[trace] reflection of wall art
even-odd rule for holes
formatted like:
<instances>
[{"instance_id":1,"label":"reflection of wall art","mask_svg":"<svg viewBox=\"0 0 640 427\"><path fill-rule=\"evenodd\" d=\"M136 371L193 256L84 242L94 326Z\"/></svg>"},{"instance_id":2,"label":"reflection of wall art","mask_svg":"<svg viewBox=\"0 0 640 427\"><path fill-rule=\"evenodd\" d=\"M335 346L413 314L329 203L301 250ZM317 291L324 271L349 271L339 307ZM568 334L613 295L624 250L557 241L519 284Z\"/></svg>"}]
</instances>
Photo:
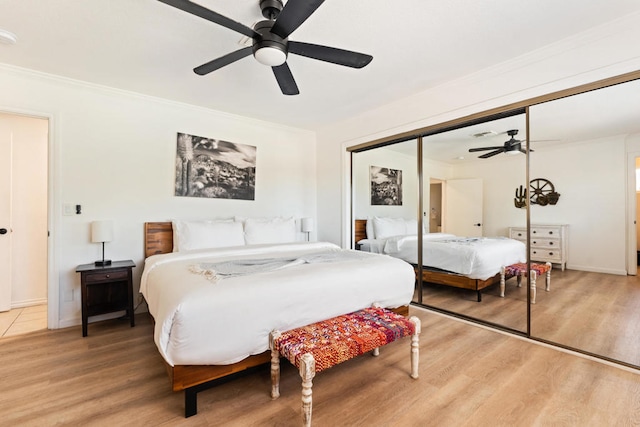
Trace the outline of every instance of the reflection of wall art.
<instances>
[{"instance_id":1,"label":"reflection of wall art","mask_svg":"<svg viewBox=\"0 0 640 427\"><path fill-rule=\"evenodd\" d=\"M537 204L543 206L550 205L554 205L559 201L560 194L556 192L552 182L542 178L537 178L530 181L530 191L531 195L530 200L530 204ZM527 191L521 184L515 193L514 203L516 208L522 208L526 207Z\"/></svg>"},{"instance_id":2,"label":"reflection of wall art","mask_svg":"<svg viewBox=\"0 0 640 427\"><path fill-rule=\"evenodd\" d=\"M394 169L370 166L371 188L371 205L391 205L402 206L402 171Z\"/></svg>"},{"instance_id":3,"label":"reflection of wall art","mask_svg":"<svg viewBox=\"0 0 640 427\"><path fill-rule=\"evenodd\" d=\"M186 134L178 132L177 137L176 170L175 191L175 196L255 200L256 147Z\"/></svg>"}]
</instances>

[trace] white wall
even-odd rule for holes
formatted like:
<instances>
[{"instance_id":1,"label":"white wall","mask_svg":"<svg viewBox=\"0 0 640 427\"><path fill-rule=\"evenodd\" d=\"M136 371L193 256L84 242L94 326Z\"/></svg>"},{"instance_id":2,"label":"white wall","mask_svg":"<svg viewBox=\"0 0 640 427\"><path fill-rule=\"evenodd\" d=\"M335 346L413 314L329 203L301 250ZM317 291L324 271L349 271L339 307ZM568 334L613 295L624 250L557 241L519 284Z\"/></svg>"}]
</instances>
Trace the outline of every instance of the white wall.
<instances>
[{"instance_id":1,"label":"white wall","mask_svg":"<svg viewBox=\"0 0 640 427\"><path fill-rule=\"evenodd\" d=\"M48 320L51 326L66 326L80 324L79 275L74 271L78 264L89 263L101 257L101 245L89 243L89 223L97 219L113 219L115 229L114 241L106 244L106 256L112 259L132 259L136 262L135 277L136 294L143 263L143 222L180 218L205 218L237 215L248 216L268 216L285 215L316 217L316 142L314 133L194 107L40 74L7 66L0 66L0 111L26 111L50 117L52 125L51 146L52 179L50 183L50 202L53 257L50 269L50 299L59 299L59 306L50 305L50 312L58 314ZM256 199L251 201L186 198L173 196L177 131L257 146ZM62 206L66 203L82 205L82 215L62 216Z\"/></svg>"},{"instance_id":2,"label":"white wall","mask_svg":"<svg viewBox=\"0 0 640 427\"><path fill-rule=\"evenodd\" d=\"M580 142L542 149L536 148L530 159L530 178L543 178L549 180L561 195L557 205L531 205L531 224L568 224L569 243L567 268L616 274L626 274L626 204L625 137L619 137ZM526 226L526 210L515 208L513 200L516 188L526 182L524 174L524 156L513 157L503 156L494 161L474 163L456 168L456 178L482 178L484 186L483 214L484 218L484 236L507 235L509 226Z\"/></svg>"},{"instance_id":3,"label":"white wall","mask_svg":"<svg viewBox=\"0 0 640 427\"><path fill-rule=\"evenodd\" d=\"M607 24L575 37L560 41L546 48L535 51L516 59L451 82L391 104L385 105L361 115L320 129L318 133L318 174L324 178L323 186L318 188L318 205L328 207L343 205L342 212L328 208L319 210L320 239L339 243L347 232L348 214L344 194L348 192L348 180L343 179L346 172L344 148L350 146L457 118L582 84L640 69L640 28L637 24L638 14ZM343 165L343 175L336 175L337 164Z\"/></svg>"},{"instance_id":4,"label":"white wall","mask_svg":"<svg viewBox=\"0 0 640 427\"><path fill-rule=\"evenodd\" d=\"M354 171L353 175L354 185L354 218L364 219L376 216L412 219L416 219L418 214L418 187L417 164L416 156L407 155L385 148L381 148L353 154ZM371 205L370 180L370 166L376 166L402 170L403 205L399 206L383 206ZM404 143L410 144L417 153L416 141Z\"/></svg>"}]
</instances>

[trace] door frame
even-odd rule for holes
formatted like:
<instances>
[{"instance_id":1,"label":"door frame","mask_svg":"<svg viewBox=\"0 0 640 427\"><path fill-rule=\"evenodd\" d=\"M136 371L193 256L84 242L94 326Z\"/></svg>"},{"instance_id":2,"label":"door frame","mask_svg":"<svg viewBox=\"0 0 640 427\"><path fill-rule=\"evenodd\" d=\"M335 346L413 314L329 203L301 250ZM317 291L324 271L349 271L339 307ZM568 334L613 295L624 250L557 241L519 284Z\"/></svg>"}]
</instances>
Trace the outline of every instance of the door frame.
<instances>
[{"instance_id":1,"label":"door frame","mask_svg":"<svg viewBox=\"0 0 640 427\"><path fill-rule=\"evenodd\" d=\"M47 149L47 227L48 231L47 248L47 329L55 329L59 328L59 303L60 297L56 250L58 246L58 240L55 232L60 220L60 215L54 207L58 205L55 190L59 181L57 170L59 155L57 148L55 133L55 118L54 114L40 111L18 109L0 105L0 112L10 114L30 117L48 120Z\"/></svg>"},{"instance_id":2,"label":"door frame","mask_svg":"<svg viewBox=\"0 0 640 427\"><path fill-rule=\"evenodd\" d=\"M628 275L637 275L637 248L636 229L640 224L636 224L636 218L638 213L636 211L636 168L636 158L640 158L640 151L627 151L627 225L626 229L627 251L627 258L626 262Z\"/></svg>"}]
</instances>

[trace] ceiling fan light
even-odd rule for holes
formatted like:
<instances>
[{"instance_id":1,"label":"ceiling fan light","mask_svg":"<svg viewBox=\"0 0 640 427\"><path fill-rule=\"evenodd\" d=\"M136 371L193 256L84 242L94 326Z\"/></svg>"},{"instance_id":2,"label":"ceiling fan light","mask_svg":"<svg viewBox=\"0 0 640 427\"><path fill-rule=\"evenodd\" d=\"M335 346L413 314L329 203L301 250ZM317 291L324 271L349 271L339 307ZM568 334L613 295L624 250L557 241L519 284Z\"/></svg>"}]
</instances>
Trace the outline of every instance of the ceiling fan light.
<instances>
[{"instance_id":1,"label":"ceiling fan light","mask_svg":"<svg viewBox=\"0 0 640 427\"><path fill-rule=\"evenodd\" d=\"M282 65L286 61L287 57L286 53L280 49L276 47L270 46L266 46L255 50L254 55L255 59L262 64L272 67Z\"/></svg>"},{"instance_id":2,"label":"ceiling fan light","mask_svg":"<svg viewBox=\"0 0 640 427\"><path fill-rule=\"evenodd\" d=\"M515 150L511 150L505 151L506 156L507 155L511 155L510 156L521 154L521 151L514 149Z\"/></svg>"}]
</instances>

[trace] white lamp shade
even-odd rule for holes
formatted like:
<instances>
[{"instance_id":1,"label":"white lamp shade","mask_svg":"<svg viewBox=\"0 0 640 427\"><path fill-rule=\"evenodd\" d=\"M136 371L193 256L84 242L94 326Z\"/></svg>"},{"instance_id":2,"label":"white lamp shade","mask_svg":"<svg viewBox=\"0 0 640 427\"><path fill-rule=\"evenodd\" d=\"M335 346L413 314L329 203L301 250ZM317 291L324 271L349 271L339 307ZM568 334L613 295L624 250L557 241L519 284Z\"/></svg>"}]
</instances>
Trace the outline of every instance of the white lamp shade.
<instances>
[{"instance_id":1,"label":"white lamp shade","mask_svg":"<svg viewBox=\"0 0 640 427\"><path fill-rule=\"evenodd\" d=\"M312 232L314 229L314 219L312 218L302 218L301 223L301 228L302 232Z\"/></svg>"},{"instance_id":2,"label":"white lamp shade","mask_svg":"<svg viewBox=\"0 0 640 427\"><path fill-rule=\"evenodd\" d=\"M103 220L99 221L93 221L91 224L91 241L95 243L102 242L109 242L113 240L113 222L109 220Z\"/></svg>"}]
</instances>

